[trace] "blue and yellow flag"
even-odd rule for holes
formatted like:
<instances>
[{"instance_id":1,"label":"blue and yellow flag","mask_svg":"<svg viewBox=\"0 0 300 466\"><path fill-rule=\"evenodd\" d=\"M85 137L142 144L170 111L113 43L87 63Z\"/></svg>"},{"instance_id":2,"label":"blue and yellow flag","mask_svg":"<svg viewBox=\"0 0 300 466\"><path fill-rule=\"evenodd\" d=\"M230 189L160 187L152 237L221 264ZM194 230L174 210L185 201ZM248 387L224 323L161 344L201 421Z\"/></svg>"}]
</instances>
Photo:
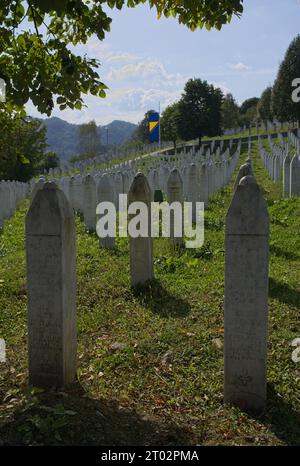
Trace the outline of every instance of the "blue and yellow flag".
<instances>
[{"instance_id":1,"label":"blue and yellow flag","mask_svg":"<svg viewBox=\"0 0 300 466\"><path fill-rule=\"evenodd\" d=\"M159 142L159 113L155 112L157 113L150 113L149 116L149 129L150 143Z\"/></svg>"}]
</instances>

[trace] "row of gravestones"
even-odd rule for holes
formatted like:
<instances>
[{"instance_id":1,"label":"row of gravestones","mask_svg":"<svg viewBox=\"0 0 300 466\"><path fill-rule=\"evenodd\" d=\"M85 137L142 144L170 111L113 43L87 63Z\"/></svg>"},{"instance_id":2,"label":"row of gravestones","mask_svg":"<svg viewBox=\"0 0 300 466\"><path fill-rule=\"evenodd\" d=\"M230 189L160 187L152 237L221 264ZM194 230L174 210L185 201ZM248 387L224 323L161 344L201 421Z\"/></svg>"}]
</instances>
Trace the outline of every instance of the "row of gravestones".
<instances>
[{"instance_id":1,"label":"row of gravestones","mask_svg":"<svg viewBox=\"0 0 300 466\"><path fill-rule=\"evenodd\" d=\"M300 196L300 163L299 148L293 157L290 156L291 149L290 144L286 144L282 147L272 144L271 147L271 152L266 151L260 142L259 147L260 155L265 168L274 182L282 180L282 193L284 198L296 196Z\"/></svg>"},{"instance_id":2,"label":"row of gravestones","mask_svg":"<svg viewBox=\"0 0 300 466\"><path fill-rule=\"evenodd\" d=\"M290 163L290 171L288 168L287 164L284 168L283 175L283 188L284 196L288 197L291 196L300 196L300 179L299 181L300 173L300 129L299 127L296 136L293 132L289 132L288 135L289 140L295 149L296 153Z\"/></svg>"},{"instance_id":3,"label":"row of gravestones","mask_svg":"<svg viewBox=\"0 0 300 466\"><path fill-rule=\"evenodd\" d=\"M63 177L56 181L60 188L65 194L74 210L83 214L87 231L94 232L96 228L96 206L101 202L111 202L115 204L117 210L120 211L119 200L119 194L128 194L134 175L135 171L143 171L147 177L152 195L152 200L156 199L154 193L160 192L167 194L167 187L170 174L175 167L179 173L182 195L182 201L194 202L203 202L207 207L209 196L224 187L230 179L239 159L241 145L239 144L232 157L228 148L222 155L219 148L214 155L208 151L204 158L201 153L184 153L180 156L174 156L166 161L159 157L147 160L148 166L142 165L142 160L128 164L118 165L118 171L114 170L91 173L85 176L78 175L74 177ZM45 181L42 177L32 188L32 198L43 185ZM102 244L109 247L114 247L114 241L105 239ZM195 212L193 208L193 221L195 222Z\"/></svg>"},{"instance_id":4,"label":"row of gravestones","mask_svg":"<svg viewBox=\"0 0 300 466\"><path fill-rule=\"evenodd\" d=\"M288 134L288 138L290 142L294 147L297 150L295 151L300 151L300 128L299 128L296 136L294 133L295 132L289 131Z\"/></svg>"},{"instance_id":5,"label":"row of gravestones","mask_svg":"<svg viewBox=\"0 0 300 466\"><path fill-rule=\"evenodd\" d=\"M135 150L129 149L123 149L120 153L117 149L113 158L118 159L126 158L130 155L133 155L135 160L145 157L141 154L146 154L147 158L151 157L155 159L161 154L168 155L169 152L173 152L173 149L163 149L165 148L169 148L173 145L167 142L159 144L154 143L150 145L142 145ZM99 162L98 157L84 161L80 161L74 164L72 168L78 169L82 175L89 167L96 167ZM118 165L117 166L125 164L129 164L133 161L130 160L125 162ZM186 145L183 145L183 147L179 149L178 148L179 152L186 149ZM139 155L140 153L140 157L136 157Z\"/></svg>"},{"instance_id":6,"label":"row of gravestones","mask_svg":"<svg viewBox=\"0 0 300 466\"><path fill-rule=\"evenodd\" d=\"M160 154L167 156L171 153L180 154L183 152L185 153L187 149L195 152L196 145L193 143L188 147L186 143L178 144L175 150L171 148L171 143L165 142L159 145L155 144L139 146L133 153L131 149L125 150L123 148L121 154L118 150L114 155L114 158L118 159L127 158L129 154L135 154L135 159L138 159L137 155L146 153L148 158L150 153L154 159ZM66 175L70 175L70 172L75 169L79 170L81 174L88 171L95 170L98 164L109 161L109 157L104 160L102 155L89 159L79 161L72 165L66 162L63 163L62 168L50 168L49 173L50 177L56 177L61 176L62 172ZM212 153L218 143L222 152L225 141L216 141L214 140L209 143L205 143L201 147L200 153L203 154L204 148L209 147ZM225 142L231 150L233 144L233 140L230 140ZM129 160L116 166L130 163L132 162Z\"/></svg>"},{"instance_id":7,"label":"row of gravestones","mask_svg":"<svg viewBox=\"0 0 300 466\"><path fill-rule=\"evenodd\" d=\"M251 158L241 167L235 184L234 195L226 217L225 244L225 302L224 329L225 333L224 352L224 401L246 409L259 411L264 408L266 400L267 309L268 305L268 261L269 223L266 204L252 173ZM36 192L26 218L26 244L27 266L29 378L30 384L45 388L62 386L75 381L77 366L76 294L75 226L73 209L64 194L55 183L47 182ZM140 283L153 278L153 245L150 237L130 238L130 264L132 283ZM128 196L129 203L141 200L148 205L152 198L151 190L146 178L141 172L134 177ZM174 169L168 180L169 193L180 178L178 170Z\"/></svg>"},{"instance_id":8,"label":"row of gravestones","mask_svg":"<svg viewBox=\"0 0 300 466\"><path fill-rule=\"evenodd\" d=\"M256 127L259 129L265 130L267 131L271 130L273 131L282 130L285 128L290 126L289 123L281 123L276 121L272 122L271 121L267 121L265 122L260 122L262 123ZM250 129L246 126L242 126L237 128L224 130L224 134L227 135L231 135L245 132L249 130Z\"/></svg>"},{"instance_id":9,"label":"row of gravestones","mask_svg":"<svg viewBox=\"0 0 300 466\"><path fill-rule=\"evenodd\" d=\"M15 181L3 181L3 179L0 183L0 229L2 229L5 220L11 218L14 214L18 205L28 194L29 190L29 186L27 183L23 183Z\"/></svg>"},{"instance_id":10,"label":"row of gravestones","mask_svg":"<svg viewBox=\"0 0 300 466\"><path fill-rule=\"evenodd\" d=\"M289 159L290 149L290 144L285 144L284 148L272 143L272 141L269 141L271 152L267 151L263 146L261 140L259 140L259 152L264 166L270 176L274 182L281 180L284 161L287 156Z\"/></svg>"},{"instance_id":11,"label":"row of gravestones","mask_svg":"<svg viewBox=\"0 0 300 466\"><path fill-rule=\"evenodd\" d=\"M173 145L168 142L162 142L160 145L155 143L151 144L143 145L138 146L133 149L132 148L126 149L122 148L121 152L117 146L115 149L111 149L108 153L98 155L94 158L82 160L71 164L67 162L63 162L62 167L63 171L66 172L76 169L80 170L82 172L89 167L96 166L105 162L108 162L113 159L119 159L126 158L130 155L135 157L140 154L146 154L161 149L165 147L170 147ZM60 168L50 168L48 172L50 176L56 176L60 175Z\"/></svg>"}]
</instances>

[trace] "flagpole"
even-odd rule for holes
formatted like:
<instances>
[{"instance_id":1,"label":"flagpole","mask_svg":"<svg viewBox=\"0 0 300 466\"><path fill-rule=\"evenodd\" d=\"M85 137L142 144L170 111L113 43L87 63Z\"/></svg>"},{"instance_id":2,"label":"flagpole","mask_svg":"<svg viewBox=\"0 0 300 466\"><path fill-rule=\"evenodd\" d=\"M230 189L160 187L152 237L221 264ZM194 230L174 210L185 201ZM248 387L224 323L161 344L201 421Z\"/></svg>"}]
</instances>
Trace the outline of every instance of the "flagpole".
<instances>
[{"instance_id":1,"label":"flagpole","mask_svg":"<svg viewBox=\"0 0 300 466\"><path fill-rule=\"evenodd\" d=\"M158 146L160 150L160 100L158 103Z\"/></svg>"}]
</instances>

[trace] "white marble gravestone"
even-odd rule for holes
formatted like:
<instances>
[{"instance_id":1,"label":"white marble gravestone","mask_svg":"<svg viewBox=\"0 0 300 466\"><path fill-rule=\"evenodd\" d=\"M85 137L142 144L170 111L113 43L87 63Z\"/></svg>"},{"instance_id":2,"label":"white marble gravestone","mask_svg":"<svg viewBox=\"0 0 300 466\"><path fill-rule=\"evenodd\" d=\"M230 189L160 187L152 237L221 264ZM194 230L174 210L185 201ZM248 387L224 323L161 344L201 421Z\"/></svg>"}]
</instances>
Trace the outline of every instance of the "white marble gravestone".
<instances>
[{"instance_id":1,"label":"white marble gravestone","mask_svg":"<svg viewBox=\"0 0 300 466\"><path fill-rule=\"evenodd\" d=\"M250 161L249 161L242 165L241 165L237 176L235 182L234 186L234 190L236 189L239 184L240 180L244 177L250 175L248 176L252 176L253 174L251 163Z\"/></svg>"},{"instance_id":2,"label":"white marble gravestone","mask_svg":"<svg viewBox=\"0 0 300 466\"><path fill-rule=\"evenodd\" d=\"M284 157L283 166L283 197L286 198L290 196L290 167L291 161L290 156L288 151L285 158Z\"/></svg>"},{"instance_id":3,"label":"white marble gravestone","mask_svg":"<svg viewBox=\"0 0 300 466\"><path fill-rule=\"evenodd\" d=\"M113 181L111 177L105 172L98 181L97 188L97 205L101 202L109 202L115 205L115 193ZM105 248L110 249L115 249L115 236L100 237L100 245ZM96 214L97 222L101 217L103 215Z\"/></svg>"},{"instance_id":4,"label":"white marble gravestone","mask_svg":"<svg viewBox=\"0 0 300 466\"><path fill-rule=\"evenodd\" d=\"M296 196L300 196L300 158L298 154L296 154L293 158L290 165L290 195L291 197Z\"/></svg>"},{"instance_id":5,"label":"white marble gravestone","mask_svg":"<svg viewBox=\"0 0 300 466\"><path fill-rule=\"evenodd\" d=\"M198 196L199 190L199 184L198 169L196 165L195 164L191 164L188 169L187 176L187 200L192 203L192 222L195 223L196 221L196 204L199 200Z\"/></svg>"},{"instance_id":6,"label":"white marble gravestone","mask_svg":"<svg viewBox=\"0 0 300 466\"><path fill-rule=\"evenodd\" d=\"M224 401L246 410L259 411L264 409L266 401L266 366L267 344L268 295L269 218L265 201L253 176L246 176L240 180L235 192L226 217L225 246L225 334L224 357L225 361L224 388Z\"/></svg>"},{"instance_id":7,"label":"white marble gravestone","mask_svg":"<svg viewBox=\"0 0 300 466\"><path fill-rule=\"evenodd\" d=\"M130 210L130 205L134 202L140 202L144 203L148 210L148 233L147 237L143 237L139 236L134 238L130 236L129 240L130 246L130 264L131 282L132 286L140 285L144 284L148 281L153 279L153 241L151 237L151 205L152 193L146 177L142 173L138 173L134 178L128 194L128 207ZM129 222L135 215L129 213Z\"/></svg>"},{"instance_id":8,"label":"white marble gravestone","mask_svg":"<svg viewBox=\"0 0 300 466\"><path fill-rule=\"evenodd\" d=\"M178 170L175 167L171 172L168 178L167 185L167 195L168 203L171 204L174 202L178 202L183 206L183 184L182 179ZM178 237L174 235L174 214L171 210L170 221L170 238L174 246L182 246L184 241L183 240L183 216L181 223L182 232L182 236Z\"/></svg>"},{"instance_id":9,"label":"white marble gravestone","mask_svg":"<svg viewBox=\"0 0 300 466\"><path fill-rule=\"evenodd\" d=\"M28 340L29 362L29 384L45 388L63 386L74 381L76 374L76 350L77 346L76 329L76 277L75 254L75 228L73 212L63 192L53 183L47 183L35 195L26 218L27 287L28 293Z\"/></svg>"},{"instance_id":10,"label":"white marble gravestone","mask_svg":"<svg viewBox=\"0 0 300 466\"><path fill-rule=\"evenodd\" d=\"M83 180L83 188L84 198L83 207L84 221L86 228L89 232L95 232L96 228L96 208L97 202L96 200L97 196L96 187L96 183L92 175L88 174Z\"/></svg>"}]
</instances>

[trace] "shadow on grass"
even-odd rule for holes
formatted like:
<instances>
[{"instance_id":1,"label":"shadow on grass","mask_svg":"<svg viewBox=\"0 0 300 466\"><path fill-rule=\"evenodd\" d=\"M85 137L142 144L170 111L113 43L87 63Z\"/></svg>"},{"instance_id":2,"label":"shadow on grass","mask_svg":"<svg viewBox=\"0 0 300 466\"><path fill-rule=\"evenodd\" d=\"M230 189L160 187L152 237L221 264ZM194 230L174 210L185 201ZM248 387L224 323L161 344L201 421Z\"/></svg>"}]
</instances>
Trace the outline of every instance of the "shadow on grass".
<instances>
[{"instance_id":1,"label":"shadow on grass","mask_svg":"<svg viewBox=\"0 0 300 466\"><path fill-rule=\"evenodd\" d=\"M269 296L278 300L283 303L289 304L294 306L300 309L300 291L290 288L290 286L286 284L281 283L277 281L271 277L269 277Z\"/></svg>"},{"instance_id":2,"label":"shadow on grass","mask_svg":"<svg viewBox=\"0 0 300 466\"><path fill-rule=\"evenodd\" d=\"M150 309L154 313L158 314L162 317L168 318L169 317L185 317L189 313L191 309L189 303L169 293L162 285L158 280L153 280L142 286L138 286L132 289L132 293L139 301L142 305Z\"/></svg>"},{"instance_id":3,"label":"shadow on grass","mask_svg":"<svg viewBox=\"0 0 300 466\"><path fill-rule=\"evenodd\" d=\"M274 434L288 445L300 445L300 413L292 409L291 405L282 399L270 383L268 386L268 398L267 411L259 420L266 424Z\"/></svg>"},{"instance_id":4,"label":"shadow on grass","mask_svg":"<svg viewBox=\"0 0 300 466\"><path fill-rule=\"evenodd\" d=\"M134 409L121 407L116 401L103 399L93 399L86 393L79 382L60 392L44 392L27 399L27 404L17 408L8 421L0 422L0 437L3 445L125 445L179 445L190 444L191 434L188 430L181 427L172 422L168 422L142 416Z\"/></svg>"},{"instance_id":5,"label":"shadow on grass","mask_svg":"<svg viewBox=\"0 0 300 466\"><path fill-rule=\"evenodd\" d=\"M271 254L276 256L284 258L293 261L300 260L300 256L291 252L286 251L275 245L273 245L271 244L269 249Z\"/></svg>"}]
</instances>

